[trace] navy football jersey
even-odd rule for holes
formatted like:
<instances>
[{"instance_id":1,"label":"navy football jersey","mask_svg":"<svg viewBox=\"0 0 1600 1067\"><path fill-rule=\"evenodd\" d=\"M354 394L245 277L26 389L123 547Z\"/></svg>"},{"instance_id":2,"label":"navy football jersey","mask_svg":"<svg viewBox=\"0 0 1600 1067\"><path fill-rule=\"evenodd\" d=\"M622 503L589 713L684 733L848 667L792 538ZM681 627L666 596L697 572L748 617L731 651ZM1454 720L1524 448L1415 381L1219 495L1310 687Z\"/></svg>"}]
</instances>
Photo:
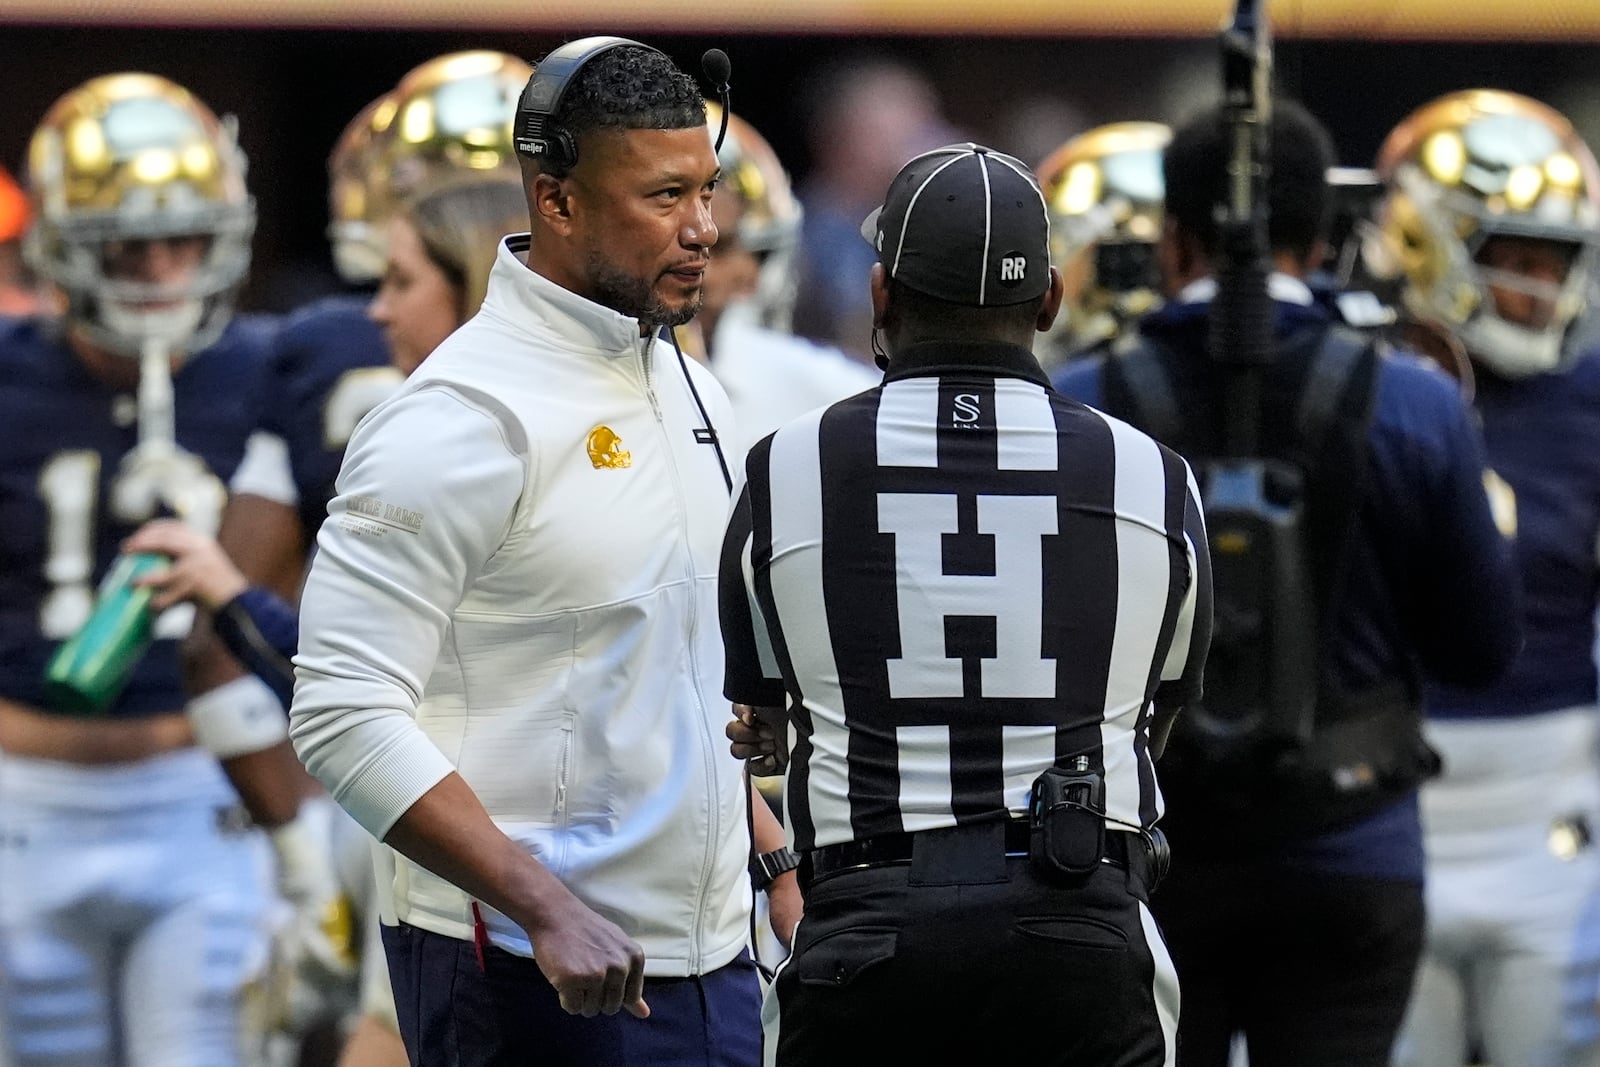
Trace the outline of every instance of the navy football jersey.
<instances>
[{"instance_id":1,"label":"navy football jersey","mask_svg":"<svg viewBox=\"0 0 1600 1067\"><path fill-rule=\"evenodd\" d=\"M1471 691L1440 686L1429 690L1429 714L1445 717L1526 715L1596 702L1597 679L1594 659L1596 602L1600 591L1600 396L1600 348L1585 354L1567 371L1508 382L1480 372L1475 403L1481 418L1489 469L1487 488L1501 526L1515 533L1515 557L1522 579L1524 648L1509 671L1491 688Z\"/></svg>"},{"instance_id":2,"label":"navy football jersey","mask_svg":"<svg viewBox=\"0 0 1600 1067\"><path fill-rule=\"evenodd\" d=\"M369 297L340 294L317 301L286 318L275 338L260 429L285 441L305 536L309 546L326 515L349 437L362 417L397 388L404 377L391 364L381 329L366 316Z\"/></svg>"},{"instance_id":3,"label":"navy football jersey","mask_svg":"<svg viewBox=\"0 0 1600 1067\"><path fill-rule=\"evenodd\" d=\"M128 501L121 465L138 441L136 389L118 390L91 376L69 348L56 323L41 319L0 319L0 696L40 708L44 667L58 646L87 620L96 586L118 556L121 542L157 512ZM208 493L212 476L219 495L241 458L250 428L256 424L271 321L257 316L235 318L215 345L189 358L173 376L175 436L179 446L196 456L208 470L195 479ZM181 710L185 702L176 647L192 618L192 609L178 608L164 614L157 624L157 640L138 666L111 714L134 716Z\"/></svg>"}]
</instances>

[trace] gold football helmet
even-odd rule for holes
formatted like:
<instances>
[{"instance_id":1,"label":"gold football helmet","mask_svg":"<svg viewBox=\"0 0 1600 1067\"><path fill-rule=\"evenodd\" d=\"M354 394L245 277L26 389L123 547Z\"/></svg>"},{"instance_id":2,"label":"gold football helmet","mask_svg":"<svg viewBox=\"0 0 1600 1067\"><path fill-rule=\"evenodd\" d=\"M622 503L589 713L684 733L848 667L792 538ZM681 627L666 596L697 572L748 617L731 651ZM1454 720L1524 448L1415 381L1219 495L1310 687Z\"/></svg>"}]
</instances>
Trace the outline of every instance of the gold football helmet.
<instances>
[{"instance_id":1,"label":"gold football helmet","mask_svg":"<svg viewBox=\"0 0 1600 1067\"><path fill-rule=\"evenodd\" d=\"M392 91L372 101L352 119L341 133L328 160L329 182L329 237L335 269L347 283L358 286L382 276L385 264L380 219L375 215L373 191L382 137L392 122L396 110Z\"/></svg>"},{"instance_id":2,"label":"gold football helmet","mask_svg":"<svg viewBox=\"0 0 1600 1067\"><path fill-rule=\"evenodd\" d=\"M529 63L505 53L481 50L446 54L425 62L407 73L392 91L369 104L343 132L330 158L330 232L336 265L345 280L356 283L374 280L381 274L385 258L381 231L396 208L423 187L467 172L521 179L512 140L512 127L518 98L534 70Z\"/></svg>"},{"instance_id":3,"label":"gold football helmet","mask_svg":"<svg viewBox=\"0 0 1600 1067\"><path fill-rule=\"evenodd\" d=\"M36 220L27 237L25 251L34 269L66 294L68 319L95 343L121 354L138 355L144 342L156 339L181 354L200 350L216 339L231 316L234 300L248 270L256 210L245 186L246 161L237 144L232 119L220 120L187 90L165 79L147 74L125 73L95 78L64 95L49 109L31 139L28 156L28 183ZM203 236L204 252L198 267L181 282L154 282L114 276L107 266L118 251L143 241Z\"/></svg>"},{"instance_id":4,"label":"gold football helmet","mask_svg":"<svg viewBox=\"0 0 1600 1067\"><path fill-rule=\"evenodd\" d=\"M769 143L748 122L736 115L730 115L726 137L718 157L722 172L721 189L735 194L743 204L737 235L738 242L762 261L756 292L748 309L762 327L789 332L798 282L796 263L803 209L793 194L790 179ZM713 137L721 121L721 107L715 102L707 102L708 127Z\"/></svg>"},{"instance_id":5,"label":"gold football helmet","mask_svg":"<svg viewBox=\"0 0 1600 1067\"><path fill-rule=\"evenodd\" d=\"M1125 322L1152 309L1160 300L1155 250L1162 230L1164 205L1162 153L1171 139L1171 128L1154 122L1124 122L1097 127L1075 137L1052 153L1037 170L1049 206L1052 226L1052 255L1066 282L1066 307L1060 340L1072 351L1080 351L1117 336Z\"/></svg>"},{"instance_id":6,"label":"gold football helmet","mask_svg":"<svg viewBox=\"0 0 1600 1067\"><path fill-rule=\"evenodd\" d=\"M1402 301L1410 315L1454 333L1474 360L1505 377L1521 377L1559 367L1567 331L1582 310L1600 235L1600 171L1593 154L1559 113L1531 98L1497 90L1469 90L1444 96L1415 111L1390 133L1380 150L1376 168L1387 189L1363 246L1363 258L1374 276L1400 280ZM1566 278L1557 284L1486 266L1478 260L1487 241L1498 236L1531 238L1560 245L1569 254ZM1543 325L1515 324L1498 313L1489 285L1543 300L1552 310Z\"/></svg>"}]
</instances>

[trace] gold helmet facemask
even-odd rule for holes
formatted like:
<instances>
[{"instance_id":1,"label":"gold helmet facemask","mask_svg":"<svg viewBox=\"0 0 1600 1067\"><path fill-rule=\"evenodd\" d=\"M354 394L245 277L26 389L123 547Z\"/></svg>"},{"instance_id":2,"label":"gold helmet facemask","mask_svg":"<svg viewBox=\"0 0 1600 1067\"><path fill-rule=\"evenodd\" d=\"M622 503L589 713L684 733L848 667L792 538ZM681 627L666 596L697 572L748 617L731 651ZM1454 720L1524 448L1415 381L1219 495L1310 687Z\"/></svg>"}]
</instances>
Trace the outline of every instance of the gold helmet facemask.
<instances>
[{"instance_id":1,"label":"gold helmet facemask","mask_svg":"<svg viewBox=\"0 0 1600 1067\"><path fill-rule=\"evenodd\" d=\"M1566 333L1583 308L1600 238L1600 170L1592 153L1561 115L1537 101L1507 91L1473 90L1447 95L1415 111L1389 135L1379 153L1377 169L1388 190L1362 246L1366 266L1379 278L1401 278L1402 301L1410 315L1452 331L1475 360L1504 377L1514 378L1556 370L1562 363ZM1478 261L1486 242L1498 236L1530 238L1555 243L1566 253L1569 266L1559 285L1488 267ZM1535 296L1553 309L1542 326L1521 325L1498 314L1490 285Z\"/></svg>"},{"instance_id":2,"label":"gold helmet facemask","mask_svg":"<svg viewBox=\"0 0 1600 1067\"><path fill-rule=\"evenodd\" d=\"M518 100L534 69L530 64L507 53L480 50L446 54L425 62L406 74L393 90L368 105L343 132L330 158L330 238L340 275L353 284L374 281L381 275L386 257L382 230L397 208L423 188L462 174L500 175L521 180L512 140L512 127Z\"/></svg>"},{"instance_id":3,"label":"gold helmet facemask","mask_svg":"<svg viewBox=\"0 0 1600 1067\"><path fill-rule=\"evenodd\" d=\"M49 109L32 137L28 155L28 182L36 220L26 239L25 251L31 266L67 296L66 318L92 342L118 354L137 356L148 341L164 344L176 354L192 353L212 343L226 326L249 265L255 210L245 185L246 164L231 120L220 120L189 92L164 78L128 72L96 78L65 94ZM107 270L108 253L123 242L203 237L206 247L199 266L181 282L161 283L114 277Z\"/></svg>"},{"instance_id":4,"label":"gold helmet facemask","mask_svg":"<svg viewBox=\"0 0 1600 1067\"><path fill-rule=\"evenodd\" d=\"M766 328L787 332L791 328L798 278L796 261L803 213L793 194L789 177L768 142L747 121L730 114L727 135L718 156L722 176L719 191L735 194L743 206L735 237L742 246L758 257L761 263L755 295L731 311L735 317L744 315ZM721 121L721 108L716 102L707 102L708 129L714 133Z\"/></svg>"},{"instance_id":5,"label":"gold helmet facemask","mask_svg":"<svg viewBox=\"0 0 1600 1067\"><path fill-rule=\"evenodd\" d=\"M1170 127L1153 122L1125 122L1096 127L1068 141L1049 156L1037 170L1050 212L1053 258L1067 282L1066 313L1057 319L1070 347L1086 348L1118 335L1124 323L1154 308L1160 301L1155 252L1163 224L1164 188L1162 153L1171 139Z\"/></svg>"}]
</instances>

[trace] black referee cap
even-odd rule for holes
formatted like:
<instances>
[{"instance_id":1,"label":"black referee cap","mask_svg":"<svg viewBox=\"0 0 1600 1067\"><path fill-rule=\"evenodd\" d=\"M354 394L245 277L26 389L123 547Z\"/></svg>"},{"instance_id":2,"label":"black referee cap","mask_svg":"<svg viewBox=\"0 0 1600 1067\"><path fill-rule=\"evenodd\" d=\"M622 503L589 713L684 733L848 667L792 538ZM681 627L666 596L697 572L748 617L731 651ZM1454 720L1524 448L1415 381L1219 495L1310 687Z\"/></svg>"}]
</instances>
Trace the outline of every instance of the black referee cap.
<instances>
[{"instance_id":1,"label":"black referee cap","mask_svg":"<svg viewBox=\"0 0 1600 1067\"><path fill-rule=\"evenodd\" d=\"M983 307L1012 305L1040 298L1049 287L1049 221L1044 198L1034 173L1017 159L971 142L943 147L915 157L903 167L890 186L883 205L864 220L860 233L872 244L889 277L924 294L958 305Z\"/></svg>"}]
</instances>

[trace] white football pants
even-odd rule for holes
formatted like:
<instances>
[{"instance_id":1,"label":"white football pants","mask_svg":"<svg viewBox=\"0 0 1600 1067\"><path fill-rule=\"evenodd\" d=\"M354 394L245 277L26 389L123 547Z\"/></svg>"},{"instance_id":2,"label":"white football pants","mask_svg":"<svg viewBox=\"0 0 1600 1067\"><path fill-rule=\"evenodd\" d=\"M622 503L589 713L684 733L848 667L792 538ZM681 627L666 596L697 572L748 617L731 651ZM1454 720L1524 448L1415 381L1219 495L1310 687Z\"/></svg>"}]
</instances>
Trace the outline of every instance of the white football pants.
<instances>
[{"instance_id":1,"label":"white football pants","mask_svg":"<svg viewBox=\"0 0 1600 1067\"><path fill-rule=\"evenodd\" d=\"M259 832L240 826L235 795L212 756L193 748L130 764L87 766L8 756L0 760L0 1029L12 1067L234 1067L240 1062L242 993L265 964L270 886L269 850Z\"/></svg>"},{"instance_id":2,"label":"white football pants","mask_svg":"<svg viewBox=\"0 0 1600 1067\"><path fill-rule=\"evenodd\" d=\"M1518 718L1429 722L1427 735L1444 760L1444 774L1421 791L1427 858L1427 939L1412 1000L1392 1058L1396 1067L1460 1067L1467 1062L1469 1043L1479 1044L1493 1067L1600 1067L1600 844L1585 837L1600 832L1600 710L1587 706Z\"/></svg>"}]
</instances>

